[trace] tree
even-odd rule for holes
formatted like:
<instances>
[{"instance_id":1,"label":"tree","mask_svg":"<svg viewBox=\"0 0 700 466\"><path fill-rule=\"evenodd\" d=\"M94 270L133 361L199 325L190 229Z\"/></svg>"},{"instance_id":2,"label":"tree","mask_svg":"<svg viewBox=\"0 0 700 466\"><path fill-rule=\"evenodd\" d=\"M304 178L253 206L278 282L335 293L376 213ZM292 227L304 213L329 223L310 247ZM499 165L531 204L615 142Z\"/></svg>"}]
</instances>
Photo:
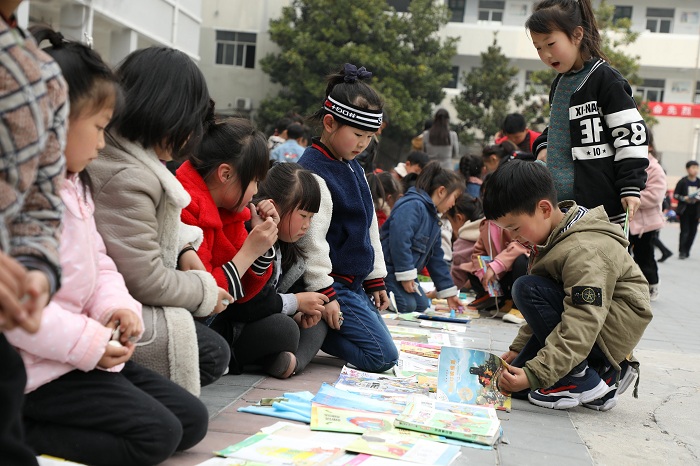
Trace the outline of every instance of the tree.
<instances>
[{"instance_id":1,"label":"tree","mask_svg":"<svg viewBox=\"0 0 700 466\"><path fill-rule=\"evenodd\" d=\"M480 136L482 143L491 139L498 132L505 117L508 113L510 99L521 100L521 96L514 95L516 84L515 77L518 72L518 68L510 64L510 60L505 56L497 42L497 33L494 33L493 43L486 51L481 53L481 60L482 66L464 74L462 78L464 89L454 100L454 105L466 131L460 134L462 141L466 143L471 143Z\"/></svg>"},{"instance_id":2,"label":"tree","mask_svg":"<svg viewBox=\"0 0 700 466\"><path fill-rule=\"evenodd\" d=\"M346 63L364 66L374 74L371 84L384 98L391 121L383 136L410 140L417 128L431 112L431 104L439 102L445 97L442 89L451 79L451 60L456 51L454 38L441 39L437 32L449 21L449 9L430 0L411 0L408 14L397 14L385 1L369 0L355 0L351 2L339 2L335 0L293 0L290 6L283 8L281 18L270 20L270 37L281 49L278 53L269 54L261 60L262 68L274 82L283 85L279 94L266 99L261 103L257 122L264 127L291 110L304 115L311 115L321 107L325 88L325 76Z\"/></svg>"}]
</instances>

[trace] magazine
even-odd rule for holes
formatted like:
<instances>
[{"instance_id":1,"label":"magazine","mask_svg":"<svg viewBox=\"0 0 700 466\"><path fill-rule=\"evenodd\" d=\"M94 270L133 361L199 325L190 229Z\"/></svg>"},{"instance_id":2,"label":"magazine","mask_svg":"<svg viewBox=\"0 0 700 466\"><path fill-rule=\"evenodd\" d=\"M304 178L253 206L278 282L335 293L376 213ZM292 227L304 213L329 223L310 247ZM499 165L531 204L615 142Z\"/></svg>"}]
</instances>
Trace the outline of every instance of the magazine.
<instances>
[{"instance_id":1,"label":"magazine","mask_svg":"<svg viewBox=\"0 0 700 466\"><path fill-rule=\"evenodd\" d=\"M500 431L500 423L494 408L435 400L419 396L413 396L409 401L404 412L396 417L394 425L401 428L424 432L486 445L493 445L499 437Z\"/></svg>"},{"instance_id":2,"label":"magazine","mask_svg":"<svg viewBox=\"0 0 700 466\"><path fill-rule=\"evenodd\" d=\"M492 406L498 410L511 411L511 397L500 392L494 382L502 370L507 369L507 365L500 357L488 352L474 349L450 347L446 346L442 348L439 360L437 395L438 400L472 404L484 406Z\"/></svg>"},{"instance_id":3,"label":"magazine","mask_svg":"<svg viewBox=\"0 0 700 466\"><path fill-rule=\"evenodd\" d=\"M392 431L365 433L350 444L345 446L346 451L361 453L399 460L403 462L434 465L449 465L460 453L460 447L430 440L411 435L401 434L401 429Z\"/></svg>"},{"instance_id":4,"label":"magazine","mask_svg":"<svg viewBox=\"0 0 700 466\"><path fill-rule=\"evenodd\" d=\"M488 284L488 292L491 297L498 297L503 296L504 293L500 284L497 280ZM486 256L478 256L479 264L483 271L487 273L488 265L492 260L491 256L484 255Z\"/></svg>"},{"instance_id":5,"label":"magazine","mask_svg":"<svg viewBox=\"0 0 700 466\"><path fill-rule=\"evenodd\" d=\"M367 395L378 394L391 396L402 395L406 396L412 394L427 394L427 389L422 388L417 385L417 380L415 377L403 378L390 377L366 378L359 376L341 373L334 385L337 389L344 390L353 393Z\"/></svg>"}]
</instances>

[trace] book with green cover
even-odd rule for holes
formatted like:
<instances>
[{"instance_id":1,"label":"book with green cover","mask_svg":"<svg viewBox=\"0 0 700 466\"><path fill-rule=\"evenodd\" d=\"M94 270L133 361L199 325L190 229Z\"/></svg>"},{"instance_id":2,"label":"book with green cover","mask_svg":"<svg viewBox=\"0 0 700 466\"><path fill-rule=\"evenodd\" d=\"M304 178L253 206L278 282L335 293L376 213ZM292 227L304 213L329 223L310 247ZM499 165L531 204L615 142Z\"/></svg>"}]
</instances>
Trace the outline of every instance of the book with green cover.
<instances>
[{"instance_id":1,"label":"book with green cover","mask_svg":"<svg viewBox=\"0 0 700 466\"><path fill-rule=\"evenodd\" d=\"M345 446L346 451L350 452L363 453L375 456L400 460L404 463L412 463L448 466L460 453L460 447L434 441L411 435L401 434L401 429L391 431L369 432L364 434L351 443Z\"/></svg>"},{"instance_id":2,"label":"book with green cover","mask_svg":"<svg viewBox=\"0 0 700 466\"><path fill-rule=\"evenodd\" d=\"M310 428L314 431L324 431L350 433L364 433L370 431L381 431L392 430L396 415L390 414L371 412L358 410L325 406L317 403L312 403L312 410Z\"/></svg>"},{"instance_id":3,"label":"book with green cover","mask_svg":"<svg viewBox=\"0 0 700 466\"><path fill-rule=\"evenodd\" d=\"M500 435L500 423L494 408L440 401L422 397L414 396L409 402L404 412L395 418L395 426L401 428L424 432L486 445L493 445Z\"/></svg>"}]
</instances>

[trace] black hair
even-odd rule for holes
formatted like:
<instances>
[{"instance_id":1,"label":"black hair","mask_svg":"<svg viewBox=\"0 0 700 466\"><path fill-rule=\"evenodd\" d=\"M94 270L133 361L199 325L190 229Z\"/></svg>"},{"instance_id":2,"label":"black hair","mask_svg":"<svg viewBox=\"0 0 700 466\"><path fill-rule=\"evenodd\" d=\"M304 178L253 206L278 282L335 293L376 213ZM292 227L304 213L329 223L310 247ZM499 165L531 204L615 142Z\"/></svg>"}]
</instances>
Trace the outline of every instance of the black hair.
<instances>
[{"instance_id":1,"label":"black hair","mask_svg":"<svg viewBox=\"0 0 700 466\"><path fill-rule=\"evenodd\" d=\"M287 135L288 139L292 139L295 140L303 136L304 134L304 128L301 124L295 123L291 123L287 128Z\"/></svg>"},{"instance_id":2,"label":"black hair","mask_svg":"<svg viewBox=\"0 0 700 466\"><path fill-rule=\"evenodd\" d=\"M381 172L377 173L368 173L366 176L375 207L377 209L382 209L388 196L394 196L394 198L403 193L403 189L400 183L388 172Z\"/></svg>"},{"instance_id":3,"label":"black hair","mask_svg":"<svg viewBox=\"0 0 700 466\"><path fill-rule=\"evenodd\" d=\"M375 90L365 82L366 78L357 77L356 79L348 79L352 82L346 82L345 67L341 67L339 70L327 76L327 86L325 91L324 102L326 98L330 97L342 104L351 105L362 109L383 110L384 104L383 100ZM313 114L312 119L321 121L326 113L322 104L320 109ZM343 121L339 119L334 120L341 126L346 125Z\"/></svg>"},{"instance_id":4,"label":"black hair","mask_svg":"<svg viewBox=\"0 0 700 466\"><path fill-rule=\"evenodd\" d=\"M429 155L427 153L420 151L413 151L408 154L406 161L411 163L413 165L418 165L422 169L429 163L430 159Z\"/></svg>"},{"instance_id":5,"label":"black hair","mask_svg":"<svg viewBox=\"0 0 700 466\"><path fill-rule=\"evenodd\" d=\"M580 44L579 48L584 60L596 57L608 60L601 48L601 40L591 0L543 0L534 6L533 14L526 20L525 27L529 31L541 34L549 34L555 31L562 31L570 40L574 40L574 30L579 26L583 28L583 38Z\"/></svg>"},{"instance_id":6,"label":"black hair","mask_svg":"<svg viewBox=\"0 0 700 466\"><path fill-rule=\"evenodd\" d=\"M119 66L116 72L125 94L125 103L122 110L117 113L108 128L129 140L141 144L145 149L160 148L171 151L175 160L180 160L191 153L201 139L204 121L208 111L210 99L205 79L198 67L190 57L178 50L166 47L150 47L130 53Z\"/></svg>"},{"instance_id":7,"label":"black hair","mask_svg":"<svg viewBox=\"0 0 700 466\"><path fill-rule=\"evenodd\" d=\"M197 151L189 156L190 162L204 180L215 174L220 165L225 164L231 165L235 175L228 183L239 183L241 191L237 204L241 202L248 186L253 180L261 181L265 179L269 166L269 153L265 136L253 126L251 122L244 118L229 118L222 120L210 122L207 127Z\"/></svg>"},{"instance_id":8,"label":"black hair","mask_svg":"<svg viewBox=\"0 0 700 466\"><path fill-rule=\"evenodd\" d=\"M252 201L256 203L265 199L271 199L274 203L280 217L280 222L287 221L291 222L291 214L297 209L316 214L319 210L321 199L320 188L312 173L295 163L275 163L268 172L266 177L258 186L258 192ZM289 243L279 240L279 245L282 258L282 270L286 271L301 258L305 257L303 252L295 242Z\"/></svg>"},{"instance_id":9,"label":"black hair","mask_svg":"<svg viewBox=\"0 0 700 466\"><path fill-rule=\"evenodd\" d=\"M401 183L403 188L403 193L407 192L410 188L415 186L416 184L417 179L419 175L416 173L409 173L401 179Z\"/></svg>"},{"instance_id":10,"label":"black hair","mask_svg":"<svg viewBox=\"0 0 700 466\"><path fill-rule=\"evenodd\" d=\"M276 123L274 129L275 133L279 134L283 132L288 129L289 126L294 122L291 118L287 117L281 117Z\"/></svg>"},{"instance_id":11,"label":"black hair","mask_svg":"<svg viewBox=\"0 0 700 466\"><path fill-rule=\"evenodd\" d=\"M685 168L686 166L686 169L690 168L692 166L697 166L699 165L697 161L693 160L691 160L687 162Z\"/></svg>"},{"instance_id":12,"label":"black hair","mask_svg":"<svg viewBox=\"0 0 700 466\"><path fill-rule=\"evenodd\" d=\"M460 197L457 198L454 206L445 213L450 217L454 219L457 214L462 214L469 221L475 221L484 217L483 210L481 202L479 198L476 198L467 193L463 193Z\"/></svg>"},{"instance_id":13,"label":"black hair","mask_svg":"<svg viewBox=\"0 0 700 466\"><path fill-rule=\"evenodd\" d=\"M499 165L504 162L512 158L517 149L516 146L509 141L503 141L502 143L485 146L482 151L482 164L484 159L488 159L491 155L496 155L499 161Z\"/></svg>"},{"instance_id":14,"label":"black hair","mask_svg":"<svg viewBox=\"0 0 700 466\"><path fill-rule=\"evenodd\" d=\"M526 130L527 127L525 119L521 114L517 113L513 113L507 115L504 120L501 129L504 136L511 134L519 133Z\"/></svg>"},{"instance_id":15,"label":"black hair","mask_svg":"<svg viewBox=\"0 0 700 466\"><path fill-rule=\"evenodd\" d=\"M475 177L480 178L483 170L484 164L483 157L471 154L467 154L462 156L459 163L459 171L462 175L467 180L471 177Z\"/></svg>"},{"instance_id":16,"label":"black hair","mask_svg":"<svg viewBox=\"0 0 700 466\"><path fill-rule=\"evenodd\" d=\"M426 165L418 177L416 181L415 187L426 192L430 197L439 187L444 186L449 194L458 190L463 191L466 189L464 181L456 172L443 168L438 161L432 161Z\"/></svg>"},{"instance_id":17,"label":"black hair","mask_svg":"<svg viewBox=\"0 0 700 466\"><path fill-rule=\"evenodd\" d=\"M117 78L110 68L102 59L99 54L80 42L68 41L58 32L44 26L35 26L29 29L39 45L45 40L49 41L51 45L42 49L56 61L68 86L70 110L69 120L84 116L91 116L103 109L111 106L117 112L120 104L121 94ZM92 183L87 170L82 170L78 175L85 188L85 196L92 192Z\"/></svg>"},{"instance_id":18,"label":"black hair","mask_svg":"<svg viewBox=\"0 0 700 466\"><path fill-rule=\"evenodd\" d=\"M482 198L484 214L487 219L494 220L511 213L516 215L523 214L532 215L536 210L538 202L544 199L549 200L556 208L557 202L557 196L552 177L548 169L542 164L519 160L515 159L498 167L484 183Z\"/></svg>"},{"instance_id":19,"label":"black hair","mask_svg":"<svg viewBox=\"0 0 700 466\"><path fill-rule=\"evenodd\" d=\"M444 109L439 109L435 114L432 127L428 131L428 138L431 145L438 146L445 146L450 145L449 113Z\"/></svg>"}]
</instances>

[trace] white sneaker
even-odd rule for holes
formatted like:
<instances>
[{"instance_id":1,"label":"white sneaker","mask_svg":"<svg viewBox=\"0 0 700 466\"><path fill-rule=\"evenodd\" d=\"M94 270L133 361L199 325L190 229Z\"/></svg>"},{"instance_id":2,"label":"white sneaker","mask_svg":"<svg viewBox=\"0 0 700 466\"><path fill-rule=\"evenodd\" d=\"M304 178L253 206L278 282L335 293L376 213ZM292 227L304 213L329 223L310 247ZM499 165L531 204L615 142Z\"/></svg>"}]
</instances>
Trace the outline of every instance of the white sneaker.
<instances>
[{"instance_id":1,"label":"white sneaker","mask_svg":"<svg viewBox=\"0 0 700 466\"><path fill-rule=\"evenodd\" d=\"M657 284L651 284L653 285L649 285L650 297L650 301L657 301L659 296L659 285Z\"/></svg>"},{"instance_id":2,"label":"white sneaker","mask_svg":"<svg viewBox=\"0 0 700 466\"><path fill-rule=\"evenodd\" d=\"M516 324L520 324L525 323L525 319L519 310L513 308L506 314L502 318L503 321Z\"/></svg>"}]
</instances>

